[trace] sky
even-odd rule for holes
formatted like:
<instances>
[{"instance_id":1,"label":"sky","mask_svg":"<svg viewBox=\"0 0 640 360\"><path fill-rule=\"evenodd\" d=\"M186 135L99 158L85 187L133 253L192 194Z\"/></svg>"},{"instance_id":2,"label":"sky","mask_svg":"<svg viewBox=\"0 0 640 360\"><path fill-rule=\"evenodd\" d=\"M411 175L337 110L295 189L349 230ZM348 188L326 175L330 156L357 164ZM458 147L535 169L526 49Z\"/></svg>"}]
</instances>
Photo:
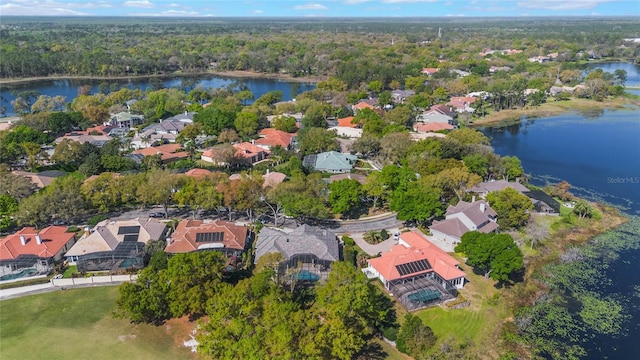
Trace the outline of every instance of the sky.
<instances>
[{"instance_id":1,"label":"sky","mask_svg":"<svg viewBox=\"0 0 640 360\"><path fill-rule=\"evenodd\" d=\"M438 17L453 16L464 17L543 16L640 16L640 0L309 0L173 0L128 0L124 1L90 0L0 0L0 24L2 16L18 15L23 16L147 16L170 17Z\"/></svg>"}]
</instances>

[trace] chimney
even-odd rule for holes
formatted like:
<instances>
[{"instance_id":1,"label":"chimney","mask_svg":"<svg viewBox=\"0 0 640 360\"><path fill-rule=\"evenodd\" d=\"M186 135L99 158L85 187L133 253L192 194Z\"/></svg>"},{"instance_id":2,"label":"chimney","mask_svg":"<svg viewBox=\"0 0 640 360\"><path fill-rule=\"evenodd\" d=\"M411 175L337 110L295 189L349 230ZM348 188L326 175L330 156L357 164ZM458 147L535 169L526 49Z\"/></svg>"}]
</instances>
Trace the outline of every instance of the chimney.
<instances>
[{"instance_id":1,"label":"chimney","mask_svg":"<svg viewBox=\"0 0 640 360\"><path fill-rule=\"evenodd\" d=\"M254 145L255 145L255 140L251 140L251 144Z\"/></svg>"},{"instance_id":2,"label":"chimney","mask_svg":"<svg viewBox=\"0 0 640 360\"><path fill-rule=\"evenodd\" d=\"M20 235L20 237L21 245L24 246L26 245L26 239L24 235Z\"/></svg>"},{"instance_id":3,"label":"chimney","mask_svg":"<svg viewBox=\"0 0 640 360\"><path fill-rule=\"evenodd\" d=\"M36 234L35 237L37 245L41 245L42 244L42 240L40 235L38 234Z\"/></svg>"},{"instance_id":4,"label":"chimney","mask_svg":"<svg viewBox=\"0 0 640 360\"><path fill-rule=\"evenodd\" d=\"M476 196L474 194L472 197L472 202L473 204L476 200Z\"/></svg>"},{"instance_id":5,"label":"chimney","mask_svg":"<svg viewBox=\"0 0 640 360\"><path fill-rule=\"evenodd\" d=\"M266 171L266 175L269 175L270 174L270 170L268 168Z\"/></svg>"},{"instance_id":6,"label":"chimney","mask_svg":"<svg viewBox=\"0 0 640 360\"><path fill-rule=\"evenodd\" d=\"M172 238L168 237L166 239L166 244L168 247L171 243L171 239Z\"/></svg>"},{"instance_id":7,"label":"chimney","mask_svg":"<svg viewBox=\"0 0 640 360\"><path fill-rule=\"evenodd\" d=\"M486 210L486 205L483 201L481 204L480 202L480 209L482 213L483 211L483 214Z\"/></svg>"},{"instance_id":8,"label":"chimney","mask_svg":"<svg viewBox=\"0 0 640 360\"><path fill-rule=\"evenodd\" d=\"M88 226L84 228L84 232L85 236L89 236L90 234L90 229Z\"/></svg>"}]
</instances>

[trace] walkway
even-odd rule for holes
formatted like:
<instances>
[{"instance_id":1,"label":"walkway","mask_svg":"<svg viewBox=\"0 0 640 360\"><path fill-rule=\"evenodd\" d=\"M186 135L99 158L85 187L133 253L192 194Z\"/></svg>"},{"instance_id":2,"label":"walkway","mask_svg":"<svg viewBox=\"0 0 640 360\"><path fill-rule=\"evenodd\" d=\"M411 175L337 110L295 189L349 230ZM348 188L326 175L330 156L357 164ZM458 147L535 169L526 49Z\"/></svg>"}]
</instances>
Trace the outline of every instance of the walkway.
<instances>
[{"instance_id":1,"label":"walkway","mask_svg":"<svg viewBox=\"0 0 640 360\"><path fill-rule=\"evenodd\" d=\"M0 290L0 300L22 297L23 296L61 290L72 288L78 288L96 286L112 286L119 285L127 281L134 281L137 279L137 275L115 275L111 276L100 276L81 278L51 279L49 283L12 288Z\"/></svg>"}]
</instances>

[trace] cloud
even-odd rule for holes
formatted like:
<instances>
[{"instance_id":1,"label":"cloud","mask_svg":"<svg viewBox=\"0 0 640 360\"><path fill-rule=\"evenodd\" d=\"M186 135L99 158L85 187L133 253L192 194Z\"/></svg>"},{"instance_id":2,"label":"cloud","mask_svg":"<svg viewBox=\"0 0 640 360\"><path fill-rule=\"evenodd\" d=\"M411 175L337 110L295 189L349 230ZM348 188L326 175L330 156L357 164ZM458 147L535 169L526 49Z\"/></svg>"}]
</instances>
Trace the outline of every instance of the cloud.
<instances>
[{"instance_id":1,"label":"cloud","mask_svg":"<svg viewBox=\"0 0 640 360\"><path fill-rule=\"evenodd\" d=\"M213 16L210 14L201 14L195 11L175 10L169 10L156 13L131 13L127 15L132 16L156 17L194 17L209 16Z\"/></svg>"},{"instance_id":2,"label":"cloud","mask_svg":"<svg viewBox=\"0 0 640 360\"><path fill-rule=\"evenodd\" d=\"M325 6L320 4L315 3L317 4L308 3L310 4L297 5L293 7L296 10L325 10L329 9Z\"/></svg>"},{"instance_id":3,"label":"cloud","mask_svg":"<svg viewBox=\"0 0 640 360\"><path fill-rule=\"evenodd\" d=\"M171 3L166 6L170 7L180 7L180 5L175 3Z\"/></svg>"},{"instance_id":4,"label":"cloud","mask_svg":"<svg viewBox=\"0 0 640 360\"><path fill-rule=\"evenodd\" d=\"M78 9L86 9L109 8L112 5L103 1L82 3L70 2L61 2L49 0L44 2L35 0L15 0L0 5L0 14L7 16L82 16L95 15L84 11L78 11Z\"/></svg>"},{"instance_id":5,"label":"cloud","mask_svg":"<svg viewBox=\"0 0 640 360\"><path fill-rule=\"evenodd\" d=\"M568 10L591 9L601 4L614 1L615 0L565 0L561 1L557 0L529 0L525 1L521 1L516 4L521 8L528 9L559 10Z\"/></svg>"},{"instance_id":6,"label":"cloud","mask_svg":"<svg viewBox=\"0 0 640 360\"><path fill-rule=\"evenodd\" d=\"M257 14L261 14L265 11L258 9L252 11L254 12L252 13Z\"/></svg>"},{"instance_id":7,"label":"cloud","mask_svg":"<svg viewBox=\"0 0 640 360\"><path fill-rule=\"evenodd\" d=\"M123 3L123 5L128 7L143 8L152 8L156 5L147 0L131 0Z\"/></svg>"},{"instance_id":8,"label":"cloud","mask_svg":"<svg viewBox=\"0 0 640 360\"><path fill-rule=\"evenodd\" d=\"M372 0L345 0L344 3L345 4L350 5L359 4L371 1Z\"/></svg>"}]
</instances>

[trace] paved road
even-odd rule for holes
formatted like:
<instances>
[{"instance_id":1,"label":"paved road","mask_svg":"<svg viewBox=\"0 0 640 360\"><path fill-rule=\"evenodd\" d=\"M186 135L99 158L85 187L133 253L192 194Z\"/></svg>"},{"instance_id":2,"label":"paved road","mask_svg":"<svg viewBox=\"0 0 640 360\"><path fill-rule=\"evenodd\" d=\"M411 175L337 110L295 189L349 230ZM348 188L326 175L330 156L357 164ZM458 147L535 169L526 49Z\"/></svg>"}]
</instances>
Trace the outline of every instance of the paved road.
<instances>
[{"instance_id":1,"label":"paved road","mask_svg":"<svg viewBox=\"0 0 640 360\"><path fill-rule=\"evenodd\" d=\"M358 220L343 221L339 222L340 226L333 231L344 233L363 233L372 230L377 230L396 228L402 227L403 223L397 219L395 213L388 213Z\"/></svg>"}]
</instances>

